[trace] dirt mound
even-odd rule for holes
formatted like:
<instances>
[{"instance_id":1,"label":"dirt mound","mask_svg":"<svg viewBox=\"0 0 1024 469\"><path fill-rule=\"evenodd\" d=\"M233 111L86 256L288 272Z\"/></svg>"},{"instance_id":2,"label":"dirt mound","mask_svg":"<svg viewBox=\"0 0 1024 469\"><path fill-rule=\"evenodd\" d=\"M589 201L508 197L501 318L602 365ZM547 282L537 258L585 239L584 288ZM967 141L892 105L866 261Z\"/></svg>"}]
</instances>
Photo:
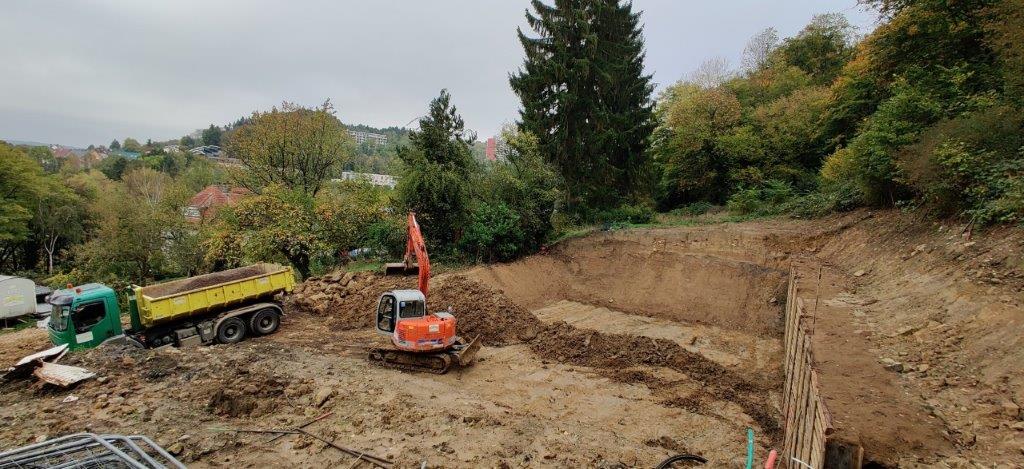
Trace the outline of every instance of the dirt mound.
<instances>
[{"instance_id":1,"label":"dirt mound","mask_svg":"<svg viewBox=\"0 0 1024 469\"><path fill-rule=\"evenodd\" d=\"M209 399L207 409L216 415L234 417L259 417L271 413L280 405L280 401L284 399L288 383L273 376L241 376L219 388L215 389Z\"/></svg>"},{"instance_id":2,"label":"dirt mound","mask_svg":"<svg viewBox=\"0 0 1024 469\"><path fill-rule=\"evenodd\" d=\"M380 295L386 291L397 289L416 289L416 277L398 276L383 276L370 272L346 273L336 272L320 277L311 277L296 287L289 301L294 308L307 313L327 317L333 329L346 330L373 327L373 314L376 309Z\"/></svg>"},{"instance_id":3,"label":"dirt mound","mask_svg":"<svg viewBox=\"0 0 1024 469\"><path fill-rule=\"evenodd\" d=\"M468 338L479 336L485 345L494 346L503 346L532 340L544 329L544 325L531 313L512 302L497 290L461 275L440 277L437 288L431 290L431 300L435 309L452 307L453 314L458 318L457 329L459 334Z\"/></svg>"},{"instance_id":4,"label":"dirt mound","mask_svg":"<svg viewBox=\"0 0 1024 469\"><path fill-rule=\"evenodd\" d=\"M268 269L266 264L257 264L198 276L154 285L146 289L146 295L153 297L161 297L211 286L223 283L252 277L266 273Z\"/></svg>"},{"instance_id":5,"label":"dirt mound","mask_svg":"<svg viewBox=\"0 0 1024 469\"><path fill-rule=\"evenodd\" d=\"M761 427L764 432L774 438L779 437L780 425L767 397L771 386L763 386L749 380L700 355L688 351L673 341L628 335L609 334L579 329L562 322L550 325L528 344L532 351L543 358L571 364L609 370L608 377L619 380L635 380L655 390L665 384L642 373L623 373L623 369L636 366L666 367L684 374L703 385L704 389L680 402L666 402L667 405L698 411L704 401L721 400L734 402Z\"/></svg>"},{"instance_id":6,"label":"dirt mound","mask_svg":"<svg viewBox=\"0 0 1024 469\"><path fill-rule=\"evenodd\" d=\"M458 320L457 331L461 336L468 338L479 336L485 346L503 346L530 340L543 329L543 325L529 312L512 302L499 292L478 282L461 275L450 275L436 278L432 281L428 306L432 312L450 308ZM384 276L370 272L352 273L339 273L311 278L296 288L290 300L293 307L303 312L327 317L334 329L345 330L373 327L373 315L380 295L388 290L416 288L416 277Z\"/></svg>"}]
</instances>

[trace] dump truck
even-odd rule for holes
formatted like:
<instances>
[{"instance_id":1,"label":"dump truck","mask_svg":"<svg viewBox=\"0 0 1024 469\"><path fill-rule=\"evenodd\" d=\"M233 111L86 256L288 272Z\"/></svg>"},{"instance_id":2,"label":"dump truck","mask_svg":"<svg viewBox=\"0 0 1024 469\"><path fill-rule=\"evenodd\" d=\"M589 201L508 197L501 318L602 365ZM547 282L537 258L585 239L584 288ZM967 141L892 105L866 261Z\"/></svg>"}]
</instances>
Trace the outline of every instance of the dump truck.
<instances>
[{"instance_id":1,"label":"dump truck","mask_svg":"<svg viewBox=\"0 0 1024 469\"><path fill-rule=\"evenodd\" d=\"M178 346L219 343L224 344L239 342L248 335L257 336L271 334L278 329L283 311L280 298L294 290L295 280L292 268L268 263L263 263L141 287L132 285L127 294L130 327L125 330L122 324L118 296L113 289L103 284L93 283L56 290L46 301L53 306L48 329L51 340L55 345L67 344L71 350L95 347L107 341L125 340L143 347Z\"/></svg>"}]
</instances>

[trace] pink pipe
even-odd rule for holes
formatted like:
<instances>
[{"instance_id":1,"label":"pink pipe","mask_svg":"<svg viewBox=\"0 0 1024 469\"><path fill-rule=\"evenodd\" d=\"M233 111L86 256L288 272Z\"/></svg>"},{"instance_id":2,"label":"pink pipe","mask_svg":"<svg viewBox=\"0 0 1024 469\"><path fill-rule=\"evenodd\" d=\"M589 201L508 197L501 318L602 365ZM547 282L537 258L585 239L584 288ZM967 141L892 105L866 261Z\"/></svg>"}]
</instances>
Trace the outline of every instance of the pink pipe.
<instances>
[{"instance_id":1,"label":"pink pipe","mask_svg":"<svg viewBox=\"0 0 1024 469\"><path fill-rule=\"evenodd\" d=\"M772 449L770 452L764 465L764 469L773 469L775 465L778 454L776 450Z\"/></svg>"}]
</instances>

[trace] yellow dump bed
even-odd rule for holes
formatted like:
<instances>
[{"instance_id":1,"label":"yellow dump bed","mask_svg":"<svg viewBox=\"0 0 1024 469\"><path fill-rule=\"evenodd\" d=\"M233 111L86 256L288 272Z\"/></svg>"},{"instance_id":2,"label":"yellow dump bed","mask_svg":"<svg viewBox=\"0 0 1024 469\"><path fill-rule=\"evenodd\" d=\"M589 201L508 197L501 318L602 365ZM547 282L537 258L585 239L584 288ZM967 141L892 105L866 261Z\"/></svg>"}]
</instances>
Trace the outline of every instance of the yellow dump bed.
<instances>
[{"instance_id":1,"label":"yellow dump bed","mask_svg":"<svg viewBox=\"0 0 1024 469\"><path fill-rule=\"evenodd\" d=\"M278 293L291 292L295 284L295 278L291 267L267 263L262 263L244 267L142 287L132 286L141 325L147 327L160 323L236 306L243 306L258 299L272 296Z\"/></svg>"}]
</instances>

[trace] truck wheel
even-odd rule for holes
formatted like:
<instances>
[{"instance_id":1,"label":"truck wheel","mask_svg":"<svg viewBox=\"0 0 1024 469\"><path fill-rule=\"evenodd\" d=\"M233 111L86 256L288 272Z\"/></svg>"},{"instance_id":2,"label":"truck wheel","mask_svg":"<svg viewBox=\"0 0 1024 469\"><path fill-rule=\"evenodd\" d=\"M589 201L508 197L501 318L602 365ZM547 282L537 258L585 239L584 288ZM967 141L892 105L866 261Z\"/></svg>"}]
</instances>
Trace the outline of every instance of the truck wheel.
<instances>
[{"instance_id":1,"label":"truck wheel","mask_svg":"<svg viewBox=\"0 0 1024 469\"><path fill-rule=\"evenodd\" d=\"M280 324L280 316L276 310L272 308L266 308L257 312L250 318L249 325L252 332L259 335L265 335L274 333L278 328Z\"/></svg>"},{"instance_id":2,"label":"truck wheel","mask_svg":"<svg viewBox=\"0 0 1024 469\"><path fill-rule=\"evenodd\" d=\"M245 324L239 317L231 317L222 321L217 331L217 342L224 344L230 344L240 342L245 336Z\"/></svg>"}]
</instances>

